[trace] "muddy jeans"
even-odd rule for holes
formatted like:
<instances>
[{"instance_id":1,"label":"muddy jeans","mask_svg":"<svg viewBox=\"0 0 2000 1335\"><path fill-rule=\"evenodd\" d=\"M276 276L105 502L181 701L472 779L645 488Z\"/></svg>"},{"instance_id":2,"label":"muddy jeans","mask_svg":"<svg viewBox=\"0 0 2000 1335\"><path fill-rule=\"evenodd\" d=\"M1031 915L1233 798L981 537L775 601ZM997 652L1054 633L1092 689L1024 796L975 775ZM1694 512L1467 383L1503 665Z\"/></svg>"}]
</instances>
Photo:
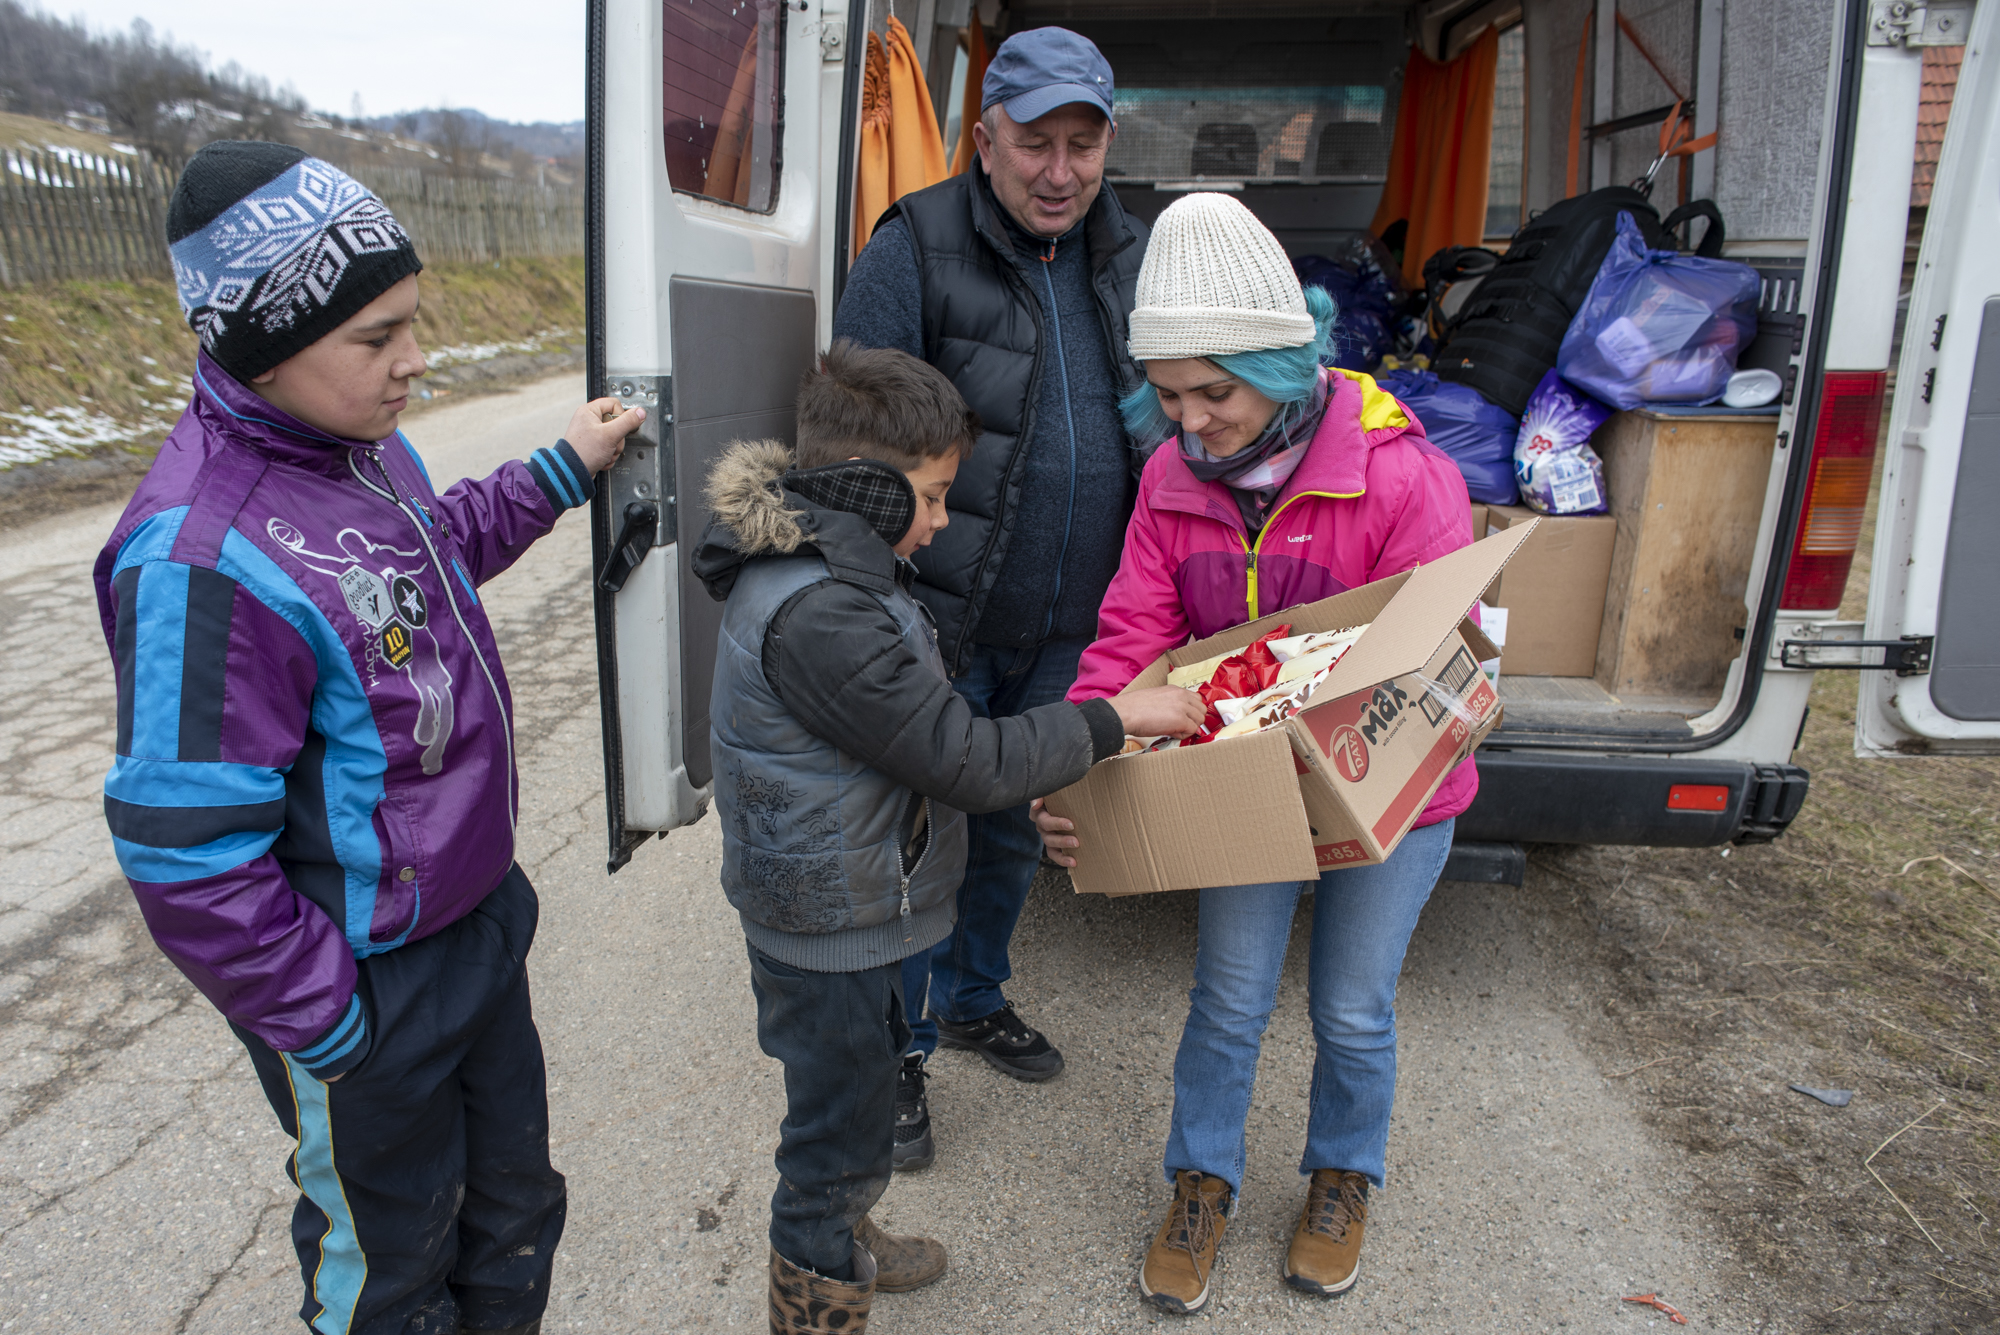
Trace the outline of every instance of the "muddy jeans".
<instances>
[{"instance_id":1,"label":"muddy jeans","mask_svg":"<svg viewBox=\"0 0 2000 1335\"><path fill-rule=\"evenodd\" d=\"M852 1254L854 1225L880 1197L890 1179L897 1075L911 1036L904 1014L900 962L851 973L819 973L786 965L747 944L757 1010L759 1047L783 1064L787 1103L775 1160L780 1180L772 1199L771 1245L790 1262L824 1274L845 1278Z\"/></svg>"}]
</instances>

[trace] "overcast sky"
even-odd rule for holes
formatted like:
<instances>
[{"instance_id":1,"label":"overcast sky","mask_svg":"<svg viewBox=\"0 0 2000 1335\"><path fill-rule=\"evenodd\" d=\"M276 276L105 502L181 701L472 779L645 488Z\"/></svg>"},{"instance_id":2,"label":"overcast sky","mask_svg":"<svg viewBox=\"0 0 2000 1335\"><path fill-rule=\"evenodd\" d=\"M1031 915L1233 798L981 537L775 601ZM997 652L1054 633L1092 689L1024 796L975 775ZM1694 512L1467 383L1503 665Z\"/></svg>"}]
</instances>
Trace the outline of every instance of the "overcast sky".
<instances>
[{"instance_id":1,"label":"overcast sky","mask_svg":"<svg viewBox=\"0 0 2000 1335\"><path fill-rule=\"evenodd\" d=\"M140 16L181 45L203 50L217 68L232 60L280 88L290 81L313 108L350 116L357 93L367 116L434 107L469 107L503 120L565 122L583 119L584 6L573 0L415 0L357 7L285 0L43 0L48 12L81 18L93 28L123 29Z\"/></svg>"}]
</instances>

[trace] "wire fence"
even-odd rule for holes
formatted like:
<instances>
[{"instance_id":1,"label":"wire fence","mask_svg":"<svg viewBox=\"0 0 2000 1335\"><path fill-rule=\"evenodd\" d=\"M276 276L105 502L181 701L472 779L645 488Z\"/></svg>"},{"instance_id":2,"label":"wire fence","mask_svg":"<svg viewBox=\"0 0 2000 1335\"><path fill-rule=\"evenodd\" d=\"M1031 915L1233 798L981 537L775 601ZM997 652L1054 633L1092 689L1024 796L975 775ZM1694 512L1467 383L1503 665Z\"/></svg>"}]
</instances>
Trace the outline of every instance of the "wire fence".
<instances>
[{"instance_id":1,"label":"wire fence","mask_svg":"<svg viewBox=\"0 0 2000 1335\"><path fill-rule=\"evenodd\" d=\"M0 149L0 286L13 287L71 279L165 277L171 274L164 222L175 181L175 171L147 156L113 159L72 151L38 152ZM581 188L496 179L448 178L393 167L354 175L377 193L411 236L425 262L573 256L583 253L583 205Z\"/></svg>"}]
</instances>

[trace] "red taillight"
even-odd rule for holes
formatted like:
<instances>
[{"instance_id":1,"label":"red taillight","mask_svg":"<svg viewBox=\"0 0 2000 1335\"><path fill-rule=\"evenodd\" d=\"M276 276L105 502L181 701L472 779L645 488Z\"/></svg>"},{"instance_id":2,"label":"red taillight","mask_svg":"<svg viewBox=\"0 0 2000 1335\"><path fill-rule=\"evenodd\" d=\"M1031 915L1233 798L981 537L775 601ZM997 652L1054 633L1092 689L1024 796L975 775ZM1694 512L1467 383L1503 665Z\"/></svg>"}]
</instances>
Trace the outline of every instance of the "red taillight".
<instances>
[{"instance_id":1,"label":"red taillight","mask_svg":"<svg viewBox=\"0 0 2000 1335\"><path fill-rule=\"evenodd\" d=\"M1837 610L1841 603L1863 520L1885 392L1886 371L1829 373L1825 375L1804 506L1801 511L1779 607L1792 610Z\"/></svg>"}]
</instances>

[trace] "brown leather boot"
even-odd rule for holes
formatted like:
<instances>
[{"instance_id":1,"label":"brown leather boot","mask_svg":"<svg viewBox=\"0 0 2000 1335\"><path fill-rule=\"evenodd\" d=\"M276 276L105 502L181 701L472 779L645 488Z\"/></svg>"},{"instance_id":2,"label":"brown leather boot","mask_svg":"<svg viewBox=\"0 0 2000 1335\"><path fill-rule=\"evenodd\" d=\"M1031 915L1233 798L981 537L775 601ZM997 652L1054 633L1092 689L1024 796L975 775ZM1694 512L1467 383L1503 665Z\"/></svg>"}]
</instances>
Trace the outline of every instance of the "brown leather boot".
<instances>
[{"instance_id":1,"label":"brown leather boot","mask_svg":"<svg viewBox=\"0 0 2000 1335\"><path fill-rule=\"evenodd\" d=\"M876 1265L866 1247L856 1246L853 1255L855 1281L840 1282L791 1264L772 1248L769 1260L769 1326L772 1335L864 1335L876 1286Z\"/></svg>"},{"instance_id":2,"label":"brown leather boot","mask_svg":"<svg viewBox=\"0 0 2000 1335\"><path fill-rule=\"evenodd\" d=\"M1286 1282L1297 1290L1322 1296L1338 1296L1352 1288L1358 1276L1358 1255L1363 1239L1367 1209L1368 1180L1360 1173L1320 1168L1313 1172L1306 1203L1290 1245L1282 1273Z\"/></svg>"},{"instance_id":3,"label":"brown leather boot","mask_svg":"<svg viewBox=\"0 0 2000 1335\"><path fill-rule=\"evenodd\" d=\"M1210 1279L1221 1236L1226 1228L1230 1191L1223 1179L1184 1169L1176 1174L1176 1193L1165 1219L1148 1251L1138 1279L1142 1296L1167 1311L1184 1314L1196 1313L1210 1300Z\"/></svg>"},{"instance_id":4,"label":"brown leather boot","mask_svg":"<svg viewBox=\"0 0 2000 1335\"><path fill-rule=\"evenodd\" d=\"M877 1267L875 1288L878 1293L901 1293L921 1288L934 1282L944 1274L947 1267L947 1253L942 1244L929 1238L886 1234L868 1216L864 1215L854 1229L855 1241L873 1256Z\"/></svg>"}]
</instances>

